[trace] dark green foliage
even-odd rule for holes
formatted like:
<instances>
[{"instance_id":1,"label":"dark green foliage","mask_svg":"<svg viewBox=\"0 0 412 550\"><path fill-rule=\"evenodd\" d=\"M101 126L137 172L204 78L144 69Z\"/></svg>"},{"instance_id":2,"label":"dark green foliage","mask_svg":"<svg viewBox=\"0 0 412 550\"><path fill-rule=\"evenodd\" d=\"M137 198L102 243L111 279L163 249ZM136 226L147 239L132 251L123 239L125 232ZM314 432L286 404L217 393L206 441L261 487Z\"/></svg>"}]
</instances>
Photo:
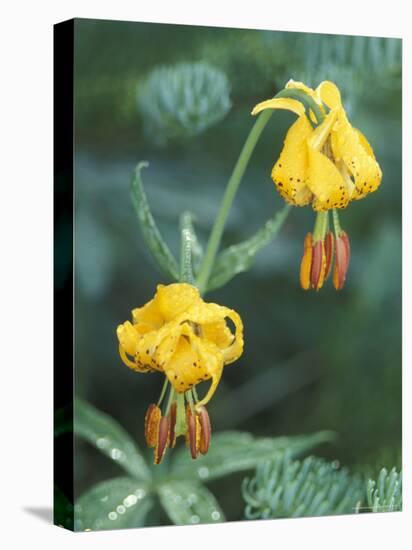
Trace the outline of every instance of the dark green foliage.
<instances>
[{"instance_id":1,"label":"dark green foliage","mask_svg":"<svg viewBox=\"0 0 412 550\"><path fill-rule=\"evenodd\" d=\"M259 251L271 243L276 236L282 224L290 209L290 205L286 205L282 211L278 212L270 219L266 222L264 226L248 239L240 243L232 245L225 249L217 256L208 284L208 290L214 290L221 287L231 280L235 275L248 270L252 265L256 255Z\"/></svg>"},{"instance_id":2,"label":"dark green foliage","mask_svg":"<svg viewBox=\"0 0 412 550\"><path fill-rule=\"evenodd\" d=\"M311 456L301 461L293 461L289 453L284 453L273 460L265 463L258 467L254 479L245 478L242 487L243 496L246 502L245 515L246 519L257 519L314 516L354 513L361 502L363 495L361 477L350 476L346 469L340 469L337 463L328 463L321 459Z\"/></svg>"},{"instance_id":3,"label":"dark green foliage","mask_svg":"<svg viewBox=\"0 0 412 550\"><path fill-rule=\"evenodd\" d=\"M302 436L274 438L254 438L247 433L233 432L215 434L209 453L196 461L191 460L187 449L175 450L176 455L170 466L168 459L160 466L148 466L141 451L126 432L115 420L83 401L76 400L74 428L76 435L86 440L127 473L128 477L118 477L100 482L88 489L76 498L74 510L74 530L100 530L114 528L138 527L147 524L149 511L157 497L172 522L178 524L211 523L224 521L225 516L215 497L202 483L236 472L255 468L269 456L274 456L286 448L293 457L304 453L321 443L330 440L333 434L326 432ZM64 526L66 508L59 505L55 510Z\"/></svg>"},{"instance_id":4,"label":"dark green foliage","mask_svg":"<svg viewBox=\"0 0 412 550\"><path fill-rule=\"evenodd\" d=\"M340 468L338 461L329 462L311 455L302 461L297 460L293 461L288 451L257 467L255 477L243 479L242 492L246 504L244 516L248 519L259 519L331 515L368 512L389 512L402 510L402 474L393 469L388 473L387 468L382 468L377 481L370 479L366 480L361 474L352 474L345 468Z\"/></svg>"},{"instance_id":5,"label":"dark green foliage","mask_svg":"<svg viewBox=\"0 0 412 550\"><path fill-rule=\"evenodd\" d=\"M145 162L141 162L136 168L132 180L131 188L134 207L143 237L149 250L166 276L174 280L179 280L179 271L176 261L162 237L158 228L153 218L143 187L141 175L141 170L149 165Z\"/></svg>"},{"instance_id":6,"label":"dark green foliage","mask_svg":"<svg viewBox=\"0 0 412 550\"><path fill-rule=\"evenodd\" d=\"M229 91L229 85L226 75L221 71L207 64L199 62L191 64L187 63L158 67L153 70L139 87L138 92L138 106L143 119L144 126L147 133L155 143L161 145L174 138L189 138L199 134L222 119L227 113L231 106Z\"/></svg>"},{"instance_id":7,"label":"dark green foliage","mask_svg":"<svg viewBox=\"0 0 412 550\"><path fill-rule=\"evenodd\" d=\"M387 468L382 468L376 481L371 479L368 480L367 485L367 503L371 512L381 512L402 511L402 473L393 468L388 472Z\"/></svg>"},{"instance_id":8,"label":"dark green foliage","mask_svg":"<svg viewBox=\"0 0 412 550\"><path fill-rule=\"evenodd\" d=\"M170 282L170 275L161 276L147 259L147 246L138 227L129 196L129 178L138 158L150 159L151 168L145 172L146 191L157 227L176 258L179 250L178 218L183 210L194 212L198 242L205 245L225 184L254 119L249 114L255 104L277 92L290 77L316 86L323 77L338 82L351 121L369 138L384 174L380 189L365 200L353 202L340 219L350 236L352 248L351 266L345 289L337 294L329 283L318 293L302 293L298 280L304 234L312 229L314 218L310 208L294 209L276 239L254 256L253 268L206 298L236 309L245 321L245 353L239 361L226 369L210 411L216 429L240 430L261 437L277 434L313 433L325 428L339 432L339 439L321 453L330 461L336 456L351 469L375 480L376 465L389 464L400 468L401 414L401 91L401 40L376 38L79 20L77 26L75 81L76 109L76 310L76 391L119 420L142 448L143 442L142 420L149 401L158 395L161 383L157 375L137 375L122 364L117 351L116 326L129 317L131 308L145 304L159 283ZM232 111L220 124L192 138L169 138L166 149L149 143L136 100L137 90L156 67L200 60L223 71L230 83ZM294 114L277 112L263 133L231 211L221 249L250 239L283 206L269 175ZM115 461L98 456L90 445L76 444L75 486L77 494L84 495L93 483L120 475ZM240 520L239 487L228 478L220 478L212 488L218 502L224 503L227 520ZM168 522L157 502L146 518L148 524ZM397 456L381 457L381 449L388 449ZM182 459L196 467L182 448ZM362 507L368 507L366 493Z\"/></svg>"}]
</instances>

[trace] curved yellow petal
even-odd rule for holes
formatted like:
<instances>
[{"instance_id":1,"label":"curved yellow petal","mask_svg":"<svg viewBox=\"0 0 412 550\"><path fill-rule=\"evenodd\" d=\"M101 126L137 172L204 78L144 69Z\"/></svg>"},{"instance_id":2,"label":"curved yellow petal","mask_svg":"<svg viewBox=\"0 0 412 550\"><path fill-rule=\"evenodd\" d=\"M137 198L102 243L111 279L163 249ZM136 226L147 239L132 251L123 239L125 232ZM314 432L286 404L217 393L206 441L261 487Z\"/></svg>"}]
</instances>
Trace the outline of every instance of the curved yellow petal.
<instances>
[{"instance_id":1,"label":"curved yellow petal","mask_svg":"<svg viewBox=\"0 0 412 550\"><path fill-rule=\"evenodd\" d=\"M197 288L187 283L174 283L169 285L158 285L156 294L154 300L160 313L166 322L172 320L181 314L191 306L196 303L202 302Z\"/></svg>"},{"instance_id":2,"label":"curved yellow petal","mask_svg":"<svg viewBox=\"0 0 412 550\"><path fill-rule=\"evenodd\" d=\"M187 324L182 327L182 334L175 352L164 368L164 372L176 391L180 393L184 392L200 382L212 379L212 383L204 399L199 404L206 404L212 396L220 379L223 368L223 359L222 354L216 345L194 334Z\"/></svg>"},{"instance_id":3,"label":"curved yellow petal","mask_svg":"<svg viewBox=\"0 0 412 550\"><path fill-rule=\"evenodd\" d=\"M161 327L164 323L164 319L160 313L158 305L154 299L151 300L141 308L136 308L132 310L132 315L134 323L141 323L147 325L153 329L157 329Z\"/></svg>"},{"instance_id":4,"label":"curved yellow petal","mask_svg":"<svg viewBox=\"0 0 412 550\"><path fill-rule=\"evenodd\" d=\"M171 322L166 325L160 330L150 334L145 335L144 339L139 346L137 352L142 363L149 363L153 369L165 372L168 363L176 351L182 333L183 327L181 324Z\"/></svg>"},{"instance_id":5,"label":"curved yellow petal","mask_svg":"<svg viewBox=\"0 0 412 550\"><path fill-rule=\"evenodd\" d=\"M203 337L212 342L216 344L220 349L229 347L233 343L234 336L227 325L226 321L223 319L219 320L208 323L203 324L201 327Z\"/></svg>"},{"instance_id":6,"label":"curved yellow petal","mask_svg":"<svg viewBox=\"0 0 412 550\"><path fill-rule=\"evenodd\" d=\"M280 156L272 170L271 176L279 193L285 201L298 206L302 206L306 205L311 201L312 195L307 186L307 140L312 135L313 130L306 116L302 116L292 125L287 134L284 143Z\"/></svg>"},{"instance_id":7,"label":"curved yellow petal","mask_svg":"<svg viewBox=\"0 0 412 550\"><path fill-rule=\"evenodd\" d=\"M302 82L293 80L294 79L290 79L285 86L285 88L289 88L301 90L303 91L314 99L316 100L316 94L314 90Z\"/></svg>"},{"instance_id":8,"label":"curved yellow petal","mask_svg":"<svg viewBox=\"0 0 412 550\"><path fill-rule=\"evenodd\" d=\"M164 368L164 372L175 390L179 393L187 391L194 385L208 378L205 368L202 366L197 353L193 345L190 337L186 338L180 337L174 353Z\"/></svg>"},{"instance_id":9,"label":"curved yellow petal","mask_svg":"<svg viewBox=\"0 0 412 550\"><path fill-rule=\"evenodd\" d=\"M297 100L289 98L274 98L262 102L256 105L253 109L251 113L252 115L256 115L262 111L268 109L279 109L288 110L293 112L299 116L305 115L305 108L301 102Z\"/></svg>"},{"instance_id":10,"label":"curved yellow petal","mask_svg":"<svg viewBox=\"0 0 412 550\"><path fill-rule=\"evenodd\" d=\"M359 131L352 127L345 114L342 110L331 134L331 144L334 157L337 162L342 161L352 176L355 187L352 194L351 199L361 199L378 188L380 184L382 176L382 172L379 165L376 160L371 147L364 136Z\"/></svg>"},{"instance_id":11,"label":"curved yellow petal","mask_svg":"<svg viewBox=\"0 0 412 550\"><path fill-rule=\"evenodd\" d=\"M223 306L213 303L207 303L201 302L191 307L184 315L186 320L199 326L202 339L212 343L222 350L224 360L225 364L235 361L243 353L243 324L239 315L233 310ZM235 334L233 334L227 325L226 319L230 319L233 323L235 330Z\"/></svg>"},{"instance_id":12,"label":"curved yellow petal","mask_svg":"<svg viewBox=\"0 0 412 550\"><path fill-rule=\"evenodd\" d=\"M222 355L220 351L218 351L215 345L207 341L203 341L198 351L201 364L205 366L207 374L204 375L213 380L205 396L196 405L198 408L207 404L215 392L216 390L222 374L224 365Z\"/></svg>"},{"instance_id":13,"label":"curved yellow petal","mask_svg":"<svg viewBox=\"0 0 412 550\"><path fill-rule=\"evenodd\" d=\"M308 146L309 166L308 175L308 186L314 195L315 198L312 204L315 211L321 211L328 210L332 208L343 208L347 206L349 199L349 192L345 181L335 165L328 157L316 149Z\"/></svg>"},{"instance_id":14,"label":"curved yellow petal","mask_svg":"<svg viewBox=\"0 0 412 550\"><path fill-rule=\"evenodd\" d=\"M360 130L353 127L353 128L357 134L360 142L363 147L370 156L375 160L375 156L372 148L367 139Z\"/></svg>"},{"instance_id":15,"label":"curved yellow petal","mask_svg":"<svg viewBox=\"0 0 412 550\"><path fill-rule=\"evenodd\" d=\"M125 323L118 326L117 329L117 335L120 345L128 355L133 356L137 353L136 352L137 346L141 336L136 330L134 326L127 320Z\"/></svg>"},{"instance_id":16,"label":"curved yellow petal","mask_svg":"<svg viewBox=\"0 0 412 550\"><path fill-rule=\"evenodd\" d=\"M122 347L123 346L119 345L119 353L121 358L126 365L133 370L138 371L136 372L146 373L150 371L151 369L144 367L140 365L134 360L129 359L126 352L125 351Z\"/></svg>"},{"instance_id":17,"label":"curved yellow petal","mask_svg":"<svg viewBox=\"0 0 412 550\"><path fill-rule=\"evenodd\" d=\"M244 342L243 337L243 324L241 319L237 312L228 308L224 308L225 310L225 317L230 319L233 323L235 328L235 333L231 344L223 350L223 358L225 364L229 364L235 361L242 355L243 351Z\"/></svg>"},{"instance_id":18,"label":"curved yellow petal","mask_svg":"<svg viewBox=\"0 0 412 550\"><path fill-rule=\"evenodd\" d=\"M316 94L319 102L323 102L331 109L337 109L341 107L341 97L340 92L337 86L333 82L329 81L324 81L319 84L316 90Z\"/></svg>"}]
</instances>

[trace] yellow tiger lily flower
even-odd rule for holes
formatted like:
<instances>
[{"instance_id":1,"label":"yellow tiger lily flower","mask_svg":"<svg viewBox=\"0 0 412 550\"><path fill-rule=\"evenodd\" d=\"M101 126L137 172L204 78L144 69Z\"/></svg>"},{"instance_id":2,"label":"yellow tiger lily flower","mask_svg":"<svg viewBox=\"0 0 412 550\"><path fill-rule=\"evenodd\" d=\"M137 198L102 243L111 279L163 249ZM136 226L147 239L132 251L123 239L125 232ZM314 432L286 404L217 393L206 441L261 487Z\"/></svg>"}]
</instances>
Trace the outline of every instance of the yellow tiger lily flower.
<instances>
[{"instance_id":1,"label":"yellow tiger lily flower","mask_svg":"<svg viewBox=\"0 0 412 550\"><path fill-rule=\"evenodd\" d=\"M302 90L315 100L324 115L324 120L314 129L305 113L305 107L298 100L286 98L275 98L257 104L251 113L255 115L266 109L287 109L297 114L298 118L288 131L282 151L272 170L272 179L284 200L296 206L304 206L311 203L315 211L324 211L334 208L345 208L349 201L361 199L378 188L382 177L382 173L371 146L361 132L353 127L349 122L342 104L339 90L334 83L327 81L323 82L314 90L299 82L289 81L286 87ZM324 105L329 109L327 115ZM313 112L310 119L314 119Z\"/></svg>"},{"instance_id":2,"label":"yellow tiger lily flower","mask_svg":"<svg viewBox=\"0 0 412 550\"><path fill-rule=\"evenodd\" d=\"M133 370L143 373L158 371L166 375L166 386L170 384L169 400L163 418L159 406L163 398L164 391L157 405L150 405L146 418L145 431L148 444L155 447L155 463L160 463L167 446L173 446L176 435L185 435L191 439L191 455L196 458L198 450L207 452L210 438L210 423L205 407L214 393L220 380L224 366L233 362L240 357L243 351L243 326L240 316L234 310L212 303L204 303L197 288L187 283L176 283L168 285L158 285L155 297L145 305L132 311L132 322L127 321L117 327L120 356L125 364ZM211 379L211 385L203 399L198 400L195 386L200 383ZM176 434L175 425L183 417L187 419L186 428ZM178 395L184 395L190 407L190 415L185 409L184 398L179 400ZM226 321L232 321L234 334Z\"/></svg>"},{"instance_id":3,"label":"yellow tiger lily flower","mask_svg":"<svg viewBox=\"0 0 412 550\"><path fill-rule=\"evenodd\" d=\"M341 101L341 96L338 88L333 82L324 81L314 90L302 83L291 80L287 84L285 89L298 90L310 97L319 111L317 116L312 109L306 110L302 102L296 99L285 97L273 98L257 104L252 111L253 116L267 109L287 109L298 115L298 119L294 122L287 133L281 153L272 170L271 176L279 193L285 201L296 206L312 205L313 209L318 212L314 233L306 235L300 274L301 286L305 289L313 288L319 290L331 269L332 255L335 250L335 263L333 279L335 288L339 290L343 288L349 264L350 254L349 236L340 228L337 210L346 208L350 201L362 199L379 188L382 177L382 172L371 146L364 135L350 124ZM333 216L335 235L328 231L328 210L333 210Z\"/></svg>"}]
</instances>

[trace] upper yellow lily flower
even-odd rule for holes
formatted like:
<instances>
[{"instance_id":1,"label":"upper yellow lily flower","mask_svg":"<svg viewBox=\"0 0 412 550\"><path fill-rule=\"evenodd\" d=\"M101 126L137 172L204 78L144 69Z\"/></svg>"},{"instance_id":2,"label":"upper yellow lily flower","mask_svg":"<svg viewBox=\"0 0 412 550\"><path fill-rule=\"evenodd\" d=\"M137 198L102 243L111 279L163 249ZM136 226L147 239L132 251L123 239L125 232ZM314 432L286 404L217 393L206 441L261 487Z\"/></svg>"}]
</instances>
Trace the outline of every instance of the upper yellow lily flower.
<instances>
[{"instance_id":1,"label":"upper yellow lily flower","mask_svg":"<svg viewBox=\"0 0 412 550\"><path fill-rule=\"evenodd\" d=\"M353 127L349 122L342 104L339 90L334 83L327 81L323 82L314 90L299 82L291 81L285 87L301 90L310 96L317 104L324 117L323 121L317 121L312 111L310 114L311 120L319 125L314 129L306 114L303 104L295 99L285 98L274 98L257 104L251 113L255 115L266 109L284 109L292 111L298 115L297 121L292 125L287 134L282 151L272 170L272 178L281 196L288 202L298 206L312 204L314 210L323 211L335 208L345 208L350 200L360 199L379 188L382 176L382 172L376 160L371 146L361 132Z\"/></svg>"},{"instance_id":2,"label":"upper yellow lily flower","mask_svg":"<svg viewBox=\"0 0 412 550\"><path fill-rule=\"evenodd\" d=\"M205 407L215 391L225 365L233 362L240 357L243 351L243 325L240 317L235 311L223 306L203 301L197 288L185 283L176 283L165 286L159 284L154 298L145 305L132 311L133 323L127 321L117 327L120 355L125 364L135 371L142 372L160 371L166 375L166 382L171 384L168 404L163 419L159 407L164 391L158 404L150 406L146 420L146 438L149 445L155 447L155 463L160 462L166 447L174 445L175 433L175 424L182 415L187 419L186 430L175 435L189 434L195 444L191 446L192 456L197 456L197 451L207 450L210 433L210 423ZM206 380L211 380L210 388L202 400L198 400L195 385ZM184 398L174 402L179 394L184 394L190 406L190 414L179 409L179 403L184 407ZM226 322L231 319L235 330L234 335Z\"/></svg>"},{"instance_id":3,"label":"upper yellow lily flower","mask_svg":"<svg viewBox=\"0 0 412 550\"><path fill-rule=\"evenodd\" d=\"M285 109L293 112L299 116L287 133L280 156L273 167L271 175L277 189L284 200L296 206L311 205L318 215L313 236L310 232L306 237L300 275L301 284L304 289L313 288L317 290L321 288L323 283L331 269L333 252L335 251L335 263L333 280L336 289L343 288L349 264L350 252L349 239L346 233L340 228L337 210L345 208L351 200L360 200L377 189L381 183L382 173L371 146L363 134L350 124L342 104L338 87L330 81L324 81L314 90L302 83L291 80L287 84L285 90L298 91L312 102L312 109L297 99L290 97L276 97L260 103L254 107L252 114L255 115L266 109ZM335 238L329 230L328 211L332 209L334 216Z\"/></svg>"}]
</instances>

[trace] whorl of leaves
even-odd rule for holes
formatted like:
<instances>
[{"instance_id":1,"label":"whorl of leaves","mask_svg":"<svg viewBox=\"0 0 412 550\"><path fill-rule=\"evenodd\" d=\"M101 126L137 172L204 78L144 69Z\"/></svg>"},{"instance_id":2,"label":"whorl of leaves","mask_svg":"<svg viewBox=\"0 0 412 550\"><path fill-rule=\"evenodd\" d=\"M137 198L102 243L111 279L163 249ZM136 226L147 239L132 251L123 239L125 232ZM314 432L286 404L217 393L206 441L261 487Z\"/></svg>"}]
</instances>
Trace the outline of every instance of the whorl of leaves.
<instances>
[{"instance_id":1,"label":"whorl of leaves","mask_svg":"<svg viewBox=\"0 0 412 550\"><path fill-rule=\"evenodd\" d=\"M159 144L165 144L168 140L191 137L199 134L222 119L227 113L231 106L229 84L226 75L220 70L200 61L199 63L181 63L171 66L161 66L154 69L138 89L138 107L143 119L144 127L152 139Z\"/></svg>"}]
</instances>

